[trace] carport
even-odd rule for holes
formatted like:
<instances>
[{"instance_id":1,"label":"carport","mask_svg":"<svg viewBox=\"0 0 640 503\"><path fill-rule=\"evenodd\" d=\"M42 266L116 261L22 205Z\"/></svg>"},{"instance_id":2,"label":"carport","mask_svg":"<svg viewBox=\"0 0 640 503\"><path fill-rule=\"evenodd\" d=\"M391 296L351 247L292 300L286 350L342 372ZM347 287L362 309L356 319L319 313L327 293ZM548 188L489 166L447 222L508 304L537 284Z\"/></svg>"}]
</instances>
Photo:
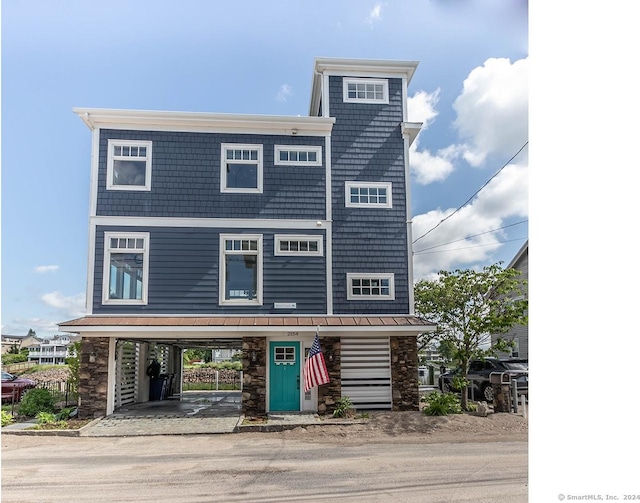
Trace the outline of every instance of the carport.
<instances>
[{"instance_id":1,"label":"carport","mask_svg":"<svg viewBox=\"0 0 640 503\"><path fill-rule=\"evenodd\" d=\"M161 364L161 374L173 377L167 396L182 396L182 353L185 348L241 348L243 355L243 372L241 402L242 413L248 416L258 416L275 412L305 412L332 413L339 398L348 395L357 409L417 410L419 403L417 380L417 354L416 335L435 328L411 315L355 316L350 315L201 317L197 316L122 316L93 315L59 324L62 331L80 334L82 339L79 392L79 416L84 417L108 416L125 406L149 402L149 378L146 372L148 364L155 359ZM318 333L330 380L328 384L305 391L300 382L304 360L313 343Z\"/></svg>"}]
</instances>

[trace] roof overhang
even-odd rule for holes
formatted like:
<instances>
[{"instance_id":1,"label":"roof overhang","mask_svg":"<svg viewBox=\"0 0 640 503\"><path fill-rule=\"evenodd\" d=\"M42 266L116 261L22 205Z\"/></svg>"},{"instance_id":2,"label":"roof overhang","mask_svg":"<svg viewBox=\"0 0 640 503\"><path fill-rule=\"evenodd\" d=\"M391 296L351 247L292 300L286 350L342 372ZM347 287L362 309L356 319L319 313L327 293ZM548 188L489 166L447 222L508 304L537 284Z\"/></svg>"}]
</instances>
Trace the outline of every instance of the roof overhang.
<instances>
[{"instance_id":1,"label":"roof overhang","mask_svg":"<svg viewBox=\"0 0 640 503\"><path fill-rule=\"evenodd\" d=\"M373 77L396 78L406 78L407 86L412 78L419 63L418 61L407 61L385 60L332 58L321 57L315 59L311 93L310 110L309 115L317 115L321 98L321 84L323 75L344 75L352 77Z\"/></svg>"},{"instance_id":2,"label":"roof overhang","mask_svg":"<svg viewBox=\"0 0 640 503\"><path fill-rule=\"evenodd\" d=\"M322 335L370 335L374 333L381 335L416 335L435 330L435 325L409 315L361 316L250 316L235 317L223 316L212 317L190 316L99 316L94 315L59 323L60 330L89 337L114 336L145 339L151 336L155 339L196 338L236 338L244 335L257 336L288 335L311 335L317 331Z\"/></svg>"},{"instance_id":3,"label":"roof overhang","mask_svg":"<svg viewBox=\"0 0 640 503\"><path fill-rule=\"evenodd\" d=\"M218 132L280 135L297 136L330 136L335 118L292 116L249 115L194 112L106 109L84 108L77 107L72 109L92 131L99 128L112 129L201 132Z\"/></svg>"},{"instance_id":4,"label":"roof overhang","mask_svg":"<svg viewBox=\"0 0 640 503\"><path fill-rule=\"evenodd\" d=\"M411 145L420 133L423 123L419 122L401 122L401 131L403 136L407 136L409 140L409 145Z\"/></svg>"}]
</instances>

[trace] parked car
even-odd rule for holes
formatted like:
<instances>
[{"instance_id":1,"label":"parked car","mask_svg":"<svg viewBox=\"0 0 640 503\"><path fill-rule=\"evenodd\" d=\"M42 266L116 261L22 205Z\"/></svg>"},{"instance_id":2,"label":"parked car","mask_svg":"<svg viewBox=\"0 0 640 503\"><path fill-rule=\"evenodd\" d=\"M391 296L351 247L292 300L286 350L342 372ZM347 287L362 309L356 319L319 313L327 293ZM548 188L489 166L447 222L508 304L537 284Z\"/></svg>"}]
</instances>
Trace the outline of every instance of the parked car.
<instances>
[{"instance_id":1,"label":"parked car","mask_svg":"<svg viewBox=\"0 0 640 503\"><path fill-rule=\"evenodd\" d=\"M2 401L18 400L21 398L23 393L27 390L36 387L36 382L30 379L19 377L9 373L2 371Z\"/></svg>"},{"instance_id":2,"label":"parked car","mask_svg":"<svg viewBox=\"0 0 640 503\"><path fill-rule=\"evenodd\" d=\"M493 402L493 388L490 382L490 373L507 373L510 377L510 381L516 379L518 395L525 395L528 399L528 360L524 359L487 357L483 360L471 360L467 377L471 382L472 395L475 399L484 400L488 402ZM460 392L454 385L454 378L461 375L461 369L458 368L440 375L438 383L439 389L443 392Z\"/></svg>"}]
</instances>

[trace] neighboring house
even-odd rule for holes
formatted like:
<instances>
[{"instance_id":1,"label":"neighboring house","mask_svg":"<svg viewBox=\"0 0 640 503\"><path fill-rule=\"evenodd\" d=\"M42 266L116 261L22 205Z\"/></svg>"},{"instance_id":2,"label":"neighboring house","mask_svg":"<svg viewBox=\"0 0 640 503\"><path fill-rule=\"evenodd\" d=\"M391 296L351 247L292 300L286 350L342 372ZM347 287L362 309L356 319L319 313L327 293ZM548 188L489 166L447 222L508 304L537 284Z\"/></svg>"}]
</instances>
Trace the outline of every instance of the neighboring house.
<instances>
[{"instance_id":1,"label":"neighboring house","mask_svg":"<svg viewBox=\"0 0 640 503\"><path fill-rule=\"evenodd\" d=\"M8 335L2 334L1 339L1 354L4 354L10 351L14 348L20 349L28 347L32 344L37 342L39 340L33 335L28 334L26 335Z\"/></svg>"},{"instance_id":2,"label":"neighboring house","mask_svg":"<svg viewBox=\"0 0 640 503\"><path fill-rule=\"evenodd\" d=\"M65 364L66 358L70 356L70 345L78 339L78 337L63 335L56 335L51 338L38 338L36 342L28 346L29 350L28 361L33 361L40 365L60 365Z\"/></svg>"},{"instance_id":3,"label":"neighboring house","mask_svg":"<svg viewBox=\"0 0 640 503\"><path fill-rule=\"evenodd\" d=\"M499 337L514 342L514 346L512 350L509 354L502 354L499 356L509 356L528 359L528 325L516 325L508 333L497 335L492 333L492 344L496 342ZM521 273L518 277L519 280L528 282L528 239L505 269L513 268L517 270ZM524 289L528 292L528 286Z\"/></svg>"},{"instance_id":4,"label":"neighboring house","mask_svg":"<svg viewBox=\"0 0 640 503\"><path fill-rule=\"evenodd\" d=\"M218 363L228 361L232 361L232 357L238 353L242 350L226 349L212 349L212 357L211 361L214 363Z\"/></svg>"},{"instance_id":5,"label":"neighboring house","mask_svg":"<svg viewBox=\"0 0 640 503\"><path fill-rule=\"evenodd\" d=\"M309 116L275 116L74 108L92 133L91 190L87 316L59 324L62 330L82 335L80 416L107 415L124 404L149 400L149 380L144 371L153 358L159 360L163 373L181 378L183 350L192 347L243 350L242 412L249 416L278 411L332 411L338 398L348 396L359 409L418 410L416 335L435 328L413 316L412 242L408 152L422 124L407 122L407 88L418 62L316 58L314 63ZM331 382L305 392L300 384L305 355L318 331Z\"/></svg>"}]
</instances>

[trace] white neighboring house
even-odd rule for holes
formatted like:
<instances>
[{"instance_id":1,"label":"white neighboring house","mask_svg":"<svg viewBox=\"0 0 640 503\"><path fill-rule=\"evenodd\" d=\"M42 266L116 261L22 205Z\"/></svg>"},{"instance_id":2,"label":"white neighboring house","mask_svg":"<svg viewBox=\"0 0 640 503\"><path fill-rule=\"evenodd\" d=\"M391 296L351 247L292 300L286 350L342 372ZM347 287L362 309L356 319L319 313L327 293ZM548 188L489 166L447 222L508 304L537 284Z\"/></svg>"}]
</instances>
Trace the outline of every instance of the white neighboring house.
<instances>
[{"instance_id":1,"label":"white neighboring house","mask_svg":"<svg viewBox=\"0 0 640 503\"><path fill-rule=\"evenodd\" d=\"M500 357L508 357L528 359L528 325L515 325L508 333L499 335L492 334L491 339L493 345L497 340L499 336L506 340L510 340L514 341L514 346L510 354L499 353ZM519 280L528 282L528 239L509 264L506 269L513 268L520 272Z\"/></svg>"},{"instance_id":2,"label":"white neighboring house","mask_svg":"<svg viewBox=\"0 0 640 503\"><path fill-rule=\"evenodd\" d=\"M28 361L33 361L40 365L60 365L65 364L65 359L70 356L71 344L80 338L76 336L62 335L57 335L51 338L38 338L36 342L28 346L29 350Z\"/></svg>"}]
</instances>

